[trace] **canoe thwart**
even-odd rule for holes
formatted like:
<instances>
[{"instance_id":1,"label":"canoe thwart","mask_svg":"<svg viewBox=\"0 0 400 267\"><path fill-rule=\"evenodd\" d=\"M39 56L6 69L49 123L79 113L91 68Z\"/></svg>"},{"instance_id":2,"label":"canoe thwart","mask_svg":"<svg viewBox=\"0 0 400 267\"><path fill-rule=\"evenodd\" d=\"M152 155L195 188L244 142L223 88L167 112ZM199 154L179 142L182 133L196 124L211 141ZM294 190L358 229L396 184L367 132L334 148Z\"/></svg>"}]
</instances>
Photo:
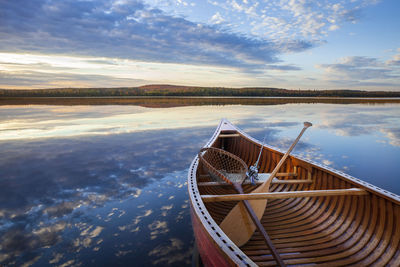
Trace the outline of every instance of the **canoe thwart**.
<instances>
[{"instance_id":1,"label":"canoe thwart","mask_svg":"<svg viewBox=\"0 0 400 267\"><path fill-rule=\"evenodd\" d=\"M223 138L238 137L240 137L240 134L221 134L217 137Z\"/></svg>"},{"instance_id":2,"label":"canoe thwart","mask_svg":"<svg viewBox=\"0 0 400 267\"><path fill-rule=\"evenodd\" d=\"M293 179L283 180L275 178L274 178L271 183L272 184L309 184L313 183L313 181L309 179L302 180L298 179Z\"/></svg>"},{"instance_id":3,"label":"canoe thwart","mask_svg":"<svg viewBox=\"0 0 400 267\"><path fill-rule=\"evenodd\" d=\"M272 184L310 184L314 182L311 180L305 179L307 180L299 180L295 179L283 180L275 178L274 178L271 183ZM201 186L219 186L228 185L227 183L221 182L200 182L196 185ZM257 180L259 181L256 181L256 185L259 185L263 183L265 181L261 180ZM251 184L251 182L246 180L243 184L245 185L247 184Z\"/></svg>"},{"instance_id":4,"label":"canoe thwart","mask_svg":"<svg viewBox=\"0 0 400 267\"><path fill-rule=\"evenodd\" d=\"M263 182L270 177L270 173L259 173L258 176L258 182ZM297 173L292 173L293 172L289 173L278 173L274 176L277 177L296 177L297 175ZM202 177L209 177L209 174L203 174L199 176Z\"/></svg>"},{"instance_id":5,"label":"canoe thwart","mask_svg":"<svg viewBox=\"0 0 400 267\"><path fill-rule=\"evenodd\" d=\"M233 201L249 200L272 199L282 199L286 198L307 197L320 197L327 196L360 195L366 195L369 193L363 189L357 188L351 188L347 189L321 190L297 191L278 192L260 193L239 194L217 195L201 195L203 202L210 202Z\"/></svg>"}]
</instances>

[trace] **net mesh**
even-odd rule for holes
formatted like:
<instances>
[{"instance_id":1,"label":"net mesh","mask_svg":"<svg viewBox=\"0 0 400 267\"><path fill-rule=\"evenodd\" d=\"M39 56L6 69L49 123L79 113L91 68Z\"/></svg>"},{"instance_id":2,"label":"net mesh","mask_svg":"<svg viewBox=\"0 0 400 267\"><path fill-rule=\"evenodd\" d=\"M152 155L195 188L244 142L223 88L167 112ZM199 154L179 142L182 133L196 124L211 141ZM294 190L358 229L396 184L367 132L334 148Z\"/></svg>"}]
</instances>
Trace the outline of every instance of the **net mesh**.
<instances>
[{"instance_id":1,"label":"net mesh","mask_svg":"<svg viewBox=\"0 0 400 267\"><path fill-rule=\"evenodd\" d=\"M208 173L214 181L224 181L230 184L235 183L242 183L246 178L246 174L248 170L247 166L244 161L235 155L224 150L216 148L211 147L201 149L199 153L199 158L204 168Z\"/></svg>"}]
</instances>

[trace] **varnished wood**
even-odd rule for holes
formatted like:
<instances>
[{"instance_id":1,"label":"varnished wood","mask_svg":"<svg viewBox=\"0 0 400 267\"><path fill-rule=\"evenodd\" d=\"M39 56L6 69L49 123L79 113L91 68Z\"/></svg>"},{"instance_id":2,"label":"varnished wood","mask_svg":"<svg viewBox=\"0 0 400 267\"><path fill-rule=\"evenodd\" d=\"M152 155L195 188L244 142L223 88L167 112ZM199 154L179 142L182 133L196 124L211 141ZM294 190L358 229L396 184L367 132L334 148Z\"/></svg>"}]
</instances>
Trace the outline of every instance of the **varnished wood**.
<instances>
[{"instance_id":1,"label":"varnished wood","mask_svg":"<svg viewBox=\"0 0 400 267\"><path fill-rule=\"evenodd\" d=\"M239 137L241 136L238 134L220 134L219 137L222 138Z\"/></svg>"},{"instance_id":2,"label":"varnished wood","mask_svg":"<svg viewBox=\"0 0 400 267\"><path fill-rule=\"evenodd\" d=\"M296 198L301 197L315 197L332 196L355 195L368 195L368 192L362 189L358 188L352 188L348 189L325 190L303 191L282 192L262 193L237 194L225 195L201 195L203 202L210 202L233 201L251 200L268 199Z\"/></svg>"},{"instance_id":3,"label":"varnished wood","mask_svg":"<svg viewBox=\"0 0 400 267\"><path fill-rule=\"evenodd\" d=\"M400 197L338 171L307 160L289 155L281 167L278 173L296 173L298 176L282 176L271 181L268 194L282 194L286 195L307 193L308 196L274 199L269 199L260 219L261 223L283 261L286 265L307 266L399 266L400 258ZM239 247L222 231L220 224L239 201L205 202L203 197L207 195L237 196L236 191L226 186L218 184L208 184L210 180L197 164L195 159L189 170L188 183L191 206L202 224L195 227L202 227L215 245L215 250L226 260L226 264L232 266L276 266L276 262L260 231L253 232L249 240ZM227 122L230 134L240 134L237 138L223 138L225 150L242 158L248 166L254 163L259 153L261 144ZM266 145L263 149L260 161L260 173L271 173L282 157L284 153ZM222 141L218 136L220 131L224 131L224 120L207 146L222 147ZM341 194L337 195L309 196L315 192L328 192L332 190L348 192L364 195ZM251 193L256 188L261 186L259 183L254 186L250 184L243 184L244 195ZM244 205L239 205L242 210L241 216L246 216L247 212ZM210 254L205 252L201 256L206 259ZM255 226L249 216L249 226ZM262 177L263 183L269 176ZM261 200L247 200L251 203Z\"/></svg>"},{"instance_id":4,"label":"varnished wood","mask_svg":"<svg viewBox=\"0 0 400 267\"><path fill-rule=\"evenodd\" d=\"M313 182L312 180L284 180L276 179L276 178L272 180L271 184L309 184ZM201 182L197 184L199 185L197 186L222 186L227 185L226 183L222 182ZM264 182L262 181L256 181L255 183L256 185L260 185ZM251 184L251 182L249 181L245 181L244 184Z\"/></svg>"},{"instance_id":5,"label":"varnished wood","mask_svg":"<svg viewBox=\"0 0 400 267\"><path fill-rule=\"evenodd\" d=\"M247 242L253 234L255 230L255 225L251 223L251 218L243 214L242 210L237 204L228 214L224 219L220 225L221 229L228 235L233 242L239 246L241 246ZM271 182L280 169L284 165L287 158L304 133L306 129L312 125L312 124L308 122L304 122L304 126L302 130L288 150L282 157L271 173L268 179L261 185L252 192L255 193L263 193L269 191ZM266 198L261 200L253 200L249 201L249 202L258 218L261 218L263 214L267 204ZM234 229L246 229L239 232ZM249 150L247 154L251 154L253 152Z\"/></svg>"},{"instance_id":6,"label":"varnished wood","mask_svg":"<svg viewBox=\"0 0 400 267\"><path fill-rule=\"evenodd\" d=\"M248 169L246 164L242 159L231 153L219 148L211 147L202 148L198 154L199 162L203 167L204 170L209 174L211 179L216 180L222 180L233 187L239 194L244 194L242 186L243 183L247 178ZM248 214L251 218L257 230L261 233L266 245L270 250L278 266L282 267L286 266L279 255L259 219L246 199L240 202L245 208ZM224 141L221 145L225 145ZM237 229L237 231L241 231L241 229Z\"/></svg>"},{"instance_id":7,"label":"varnished wood","mask_svg":"<svg viewBox=\"0 0 400 267\"><path fill-rule=\"evenodd\" d=\"M297 175L297 173L293 172L290 172L286 173L278 173L274 176L277 177L296 177ZM264 182L270 175L270 173L259 173L259 181L260 181ZM203 175L200 176L202 177L209 177L208 173Z\"/></svg>"},{"instance_id":8,"label":"varnished wood","mask_svg":"<svg viewBox=\"0 0 400 267\"><path fill-rule=\"evenodd\" d=\"M278 266L282 267L286 266L281 257L277 251L269 236L266 232L264 228L259 219L258 219L251 206L248 202L247 200L243 200L242 202L257 229L262 236L268 248L271 252ZM244 194L244 192L241 185L239 184L234 184L235 189L241 194Z\"/></svg>"}]
</instances>

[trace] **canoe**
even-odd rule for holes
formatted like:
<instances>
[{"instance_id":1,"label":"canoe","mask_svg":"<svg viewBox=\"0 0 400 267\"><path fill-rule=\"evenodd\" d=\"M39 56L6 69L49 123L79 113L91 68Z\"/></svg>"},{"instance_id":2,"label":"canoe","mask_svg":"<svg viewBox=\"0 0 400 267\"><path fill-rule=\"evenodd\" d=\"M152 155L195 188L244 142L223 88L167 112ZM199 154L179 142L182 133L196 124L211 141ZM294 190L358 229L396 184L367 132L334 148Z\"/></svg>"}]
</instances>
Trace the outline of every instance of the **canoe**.
<instances>
[{"instance_id":1,"label":"canoe","mask_svg":"<svg viewBox=\"0 0 400 267\"><path fill-rule=\"evenodd\" d=\"M342 172L301 157L290 155L272 181L268 192L260 194L252 193L273 170L285 153L281 150L264 144L260 160L260 180L254 185L245 181L243 185L244 194L238 194L232 186L212 180L197 156L193 159L188 172L188 187L190 202L192 224L198 252L204 266L276 266L277 262L259 232L255 231L245 244L235 244L230 237L221 227L221 223L229 215L231 210L243 200L251 200L269 199L260 221L285 265L307 266L311 265L328 266L400 266L400 197ZM226 120L222 120L211 138L204 147L213 147L222 149L239 157L249 166L256 161L262 144Z\"/></svg>"}]
</instances>

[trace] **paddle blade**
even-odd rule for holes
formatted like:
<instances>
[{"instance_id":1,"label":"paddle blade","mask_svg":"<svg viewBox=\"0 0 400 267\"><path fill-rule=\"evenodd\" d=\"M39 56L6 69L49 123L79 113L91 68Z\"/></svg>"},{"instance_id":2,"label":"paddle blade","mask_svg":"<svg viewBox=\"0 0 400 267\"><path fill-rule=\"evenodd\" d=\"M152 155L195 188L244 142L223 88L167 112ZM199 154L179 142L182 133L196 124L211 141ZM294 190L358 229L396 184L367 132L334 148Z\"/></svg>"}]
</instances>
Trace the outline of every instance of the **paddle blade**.
<instances>
[{"instance_id":1,"label":"paddle blade","mask_svg":"<svg viewBox=\"0 0 400 267\"><path fill-rule=\"evenodd\" d=\"M243 203L239 202L228 214L219 226L230 239L233 242L239 247L247 243L256 230L256 227L252 221L250 216L246 210ZM253 209L258 219L260 219L264 213L267 204L267 200L250 200L249 203Z\"/></svg>"}]
</instances>

